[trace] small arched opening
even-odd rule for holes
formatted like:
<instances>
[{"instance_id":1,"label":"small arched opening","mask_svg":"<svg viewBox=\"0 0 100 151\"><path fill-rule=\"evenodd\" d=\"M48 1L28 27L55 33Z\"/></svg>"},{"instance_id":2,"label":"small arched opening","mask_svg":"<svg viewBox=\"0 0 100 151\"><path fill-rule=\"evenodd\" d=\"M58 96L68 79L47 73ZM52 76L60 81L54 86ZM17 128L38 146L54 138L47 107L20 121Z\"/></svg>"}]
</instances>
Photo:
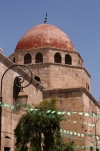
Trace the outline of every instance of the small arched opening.
<instances>
[{"instance_id":1,"label":"small arched opening","mask_svg":"<svg viewBox=\"0 0 100 151\"><path fill-rule=\"evenodd\" d=\"M43 62L43 57L42 53L38 52L35 57L35 63L39 63Z\"/></svg>"},{"instance_id":2,"label":"small arched opening","mask_svg":"<svg viewBox=\"0 0 100 151\"><path fill-rule=\"evenodd\" d=\"M61 55L58 53L56 53L54 57L54 62L57 63L61 63Z\"/></svg>"},{"instance_id":3,"label":"small arched opening","mask_svg":"<svg viewBox=\"0 0 100 151\"><path fill-rule=\"evenodd\" d=\"M79 58L78 61L79 66L81 63Z\"/></svg>"},{"instance_id":4,"label":"small arched opening","mask_svg":"<svg viewBox=\"0 0 100 151\"><path fill-rule=\"evenodd\" d=\"M89 85L90 84L86 83L86 88L89 92L90 87L89 89Z\"/></svg>"},{"instance_id":5,"label":"small arched opening","mask_svg":"<svg viewBox=\"0 0 100 151\"><path fill-rule=\"evenodd\" d=\"M15 58L14 56L13 61L15 64Z\"/></svg>"},{"instance_id":6,"label":"small arched opening","mask_svg":"<svg viewBox=\"0 0 100 151\"><path fill-rule=\"evenodd\" d=\"M31 63L31 55L30 54L26 54L24 57L24 64L28 64Z\"/></svg>"},{"instance_id":7,"label":"small arched opening","mask_svg":"<svg viewBox=\"0 0 100 151\"><path fill-rule=\"evenodd\" d=\"M41 81L39 77L37 76L34 77L34 78L36 81L41 83Z\"/></svg>"},{"instance_id":8,"label":"small arched opening","mask_svg":"<svg viewBox=\"0 0 100 151\"><path fill-rule=\"evenodd\" d=\"M8 136L5 136L5 138L10 139L12 139Z\"/></svg>"},{"instance_id":9,"label":"small arched opening","mask_svg":"<svg viewBox=\"0 0 100 151\"><path fill-rule=\"evenodd\" d=\"M88 84L86 82L86 89L88 89Z\"/></svg>"},{"instance_id":10,"label":"small arched opening","mask_svg":"<svg viewBox=\"0 0 100 151\"><path fill-rule=\"evenodd\" d=\"M70 55L68 54L66 54L65 57L65 64L70 64L71 66L72 62L72 59Z\"/></svg>"},{"instance_id":11,"label":"small arched opening","mask_svg":"<svg viewBox=\"0 0 100 151\"><path fill-rule=\"evenodd\" d=\"M89 90L89 84L88 86L88 92Z\"/></svg>"}]
</instances>

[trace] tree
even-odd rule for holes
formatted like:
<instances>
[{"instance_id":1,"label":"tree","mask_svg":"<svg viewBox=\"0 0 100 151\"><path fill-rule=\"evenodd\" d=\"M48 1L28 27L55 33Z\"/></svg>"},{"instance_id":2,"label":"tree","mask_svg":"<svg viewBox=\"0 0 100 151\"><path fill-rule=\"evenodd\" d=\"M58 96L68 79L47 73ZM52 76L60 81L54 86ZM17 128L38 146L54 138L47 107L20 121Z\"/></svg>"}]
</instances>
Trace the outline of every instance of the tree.
<instances>
[{"instance_id":1,"label":"tree","mask_svg":"<svg viewBox=\"0 0 100 151\"><path fill-rule=\"evenodd\" d=\"M15 151L23 151L21 150L28 151L26 150L33 151L68 151L73 151L73 144L70 144L64 143L60 133L60 122L63 120L65 120L64 115L66 113L62 112L63 113L59 112L56 106L56 100L57 99L53 98L49 101L45 100L38 106L34 109L27 110L26 113L27 114L22 115L14 131L14 134L16 138L16 145L15 143L16 148ZM43 149L41 148L44 147ZM70 150L69 149L70 147Z\"/></svg>"}]
</instances>

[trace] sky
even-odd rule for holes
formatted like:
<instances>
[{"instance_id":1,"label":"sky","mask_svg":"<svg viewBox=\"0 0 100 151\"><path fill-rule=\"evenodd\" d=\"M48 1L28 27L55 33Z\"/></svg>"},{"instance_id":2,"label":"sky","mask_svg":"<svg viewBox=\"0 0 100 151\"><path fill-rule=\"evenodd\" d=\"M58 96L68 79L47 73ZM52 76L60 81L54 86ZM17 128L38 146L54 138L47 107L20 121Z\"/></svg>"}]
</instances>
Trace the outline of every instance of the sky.
<instances>
[{"instance_id":1,"label":"sky","mask_svg":"<svg viewBox=\"0 0 100 151\"><path fill-rule=\"evenodd\" d=\"M91 77L91 91L93 96L98 100L100 100L100 0L0 0L0 46L3 50L3 54L8 57L9 56L13 53L18 42L23 35L32 27L36 25L44 23L44 19L47 12L48 16L47 23L50 24L57 26L59 28L67 34L73 43L75 48L79 53L83 59L84 61L84 65L88 72L90 73Z\"/></svg>"}]
</instances>

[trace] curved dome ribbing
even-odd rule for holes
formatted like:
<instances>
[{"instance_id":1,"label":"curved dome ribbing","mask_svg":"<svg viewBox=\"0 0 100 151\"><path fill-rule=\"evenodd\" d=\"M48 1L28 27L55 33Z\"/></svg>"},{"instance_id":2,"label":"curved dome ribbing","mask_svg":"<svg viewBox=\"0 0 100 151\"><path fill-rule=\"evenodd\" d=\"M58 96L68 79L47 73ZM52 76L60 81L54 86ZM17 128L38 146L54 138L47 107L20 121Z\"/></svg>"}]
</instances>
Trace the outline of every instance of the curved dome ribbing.
<instances>
[{"instance_id":1,"label":"curved dome ribbing","mask_svg":"<svg viewBox=\"0 0 100 151\"><path fill-rule=\"evenodd\" d=\"M42 24L35 26L29 30L29 31L25 33L21 39L19 41L16 47L15 51L30 49L35 48L46 48L44 47L56 48L66 50L74 51L75 49L71 41L67 35L65 33L55 26L48 24Z\"/></svg>"}]
</instances>

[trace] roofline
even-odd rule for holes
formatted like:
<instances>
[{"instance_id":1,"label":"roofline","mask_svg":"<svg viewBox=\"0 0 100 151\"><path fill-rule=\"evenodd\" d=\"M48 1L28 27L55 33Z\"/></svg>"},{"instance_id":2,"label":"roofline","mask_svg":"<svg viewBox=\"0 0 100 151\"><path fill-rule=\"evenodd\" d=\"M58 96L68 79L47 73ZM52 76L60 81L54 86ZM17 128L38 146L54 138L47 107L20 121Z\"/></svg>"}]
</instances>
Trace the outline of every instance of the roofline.
<instances>
[{"instance_id":1,"label":"roofline","mask_svg":"<svg viewBox=\"0 0 100 151\"><path fill-rule=\"evenodd\" d=\"M92 95L92 94L83 87L77 87L73 88L60 88L48 89L44 89L43 91L43 99L45 99L47 98L44 98L44 95L51 97L49 98L54 97L55 94L59 94L69 92L81 92L85 93L96 106L100 109L100 105L97 101ZM52 93L54 95L51 95L51 91Z\"/></svg>"},{"instance_id":2,"label":"roofline","mask_svg":"<svg viewBox=\"0 0 100 151\"><path fill-rule=\"evenodd\" d=\"M54 49L61 51L65 51L74 52L78 53L74 50L70 50L64 49L53 47L49 46L51 47L47 46L49 47L44 47L34 48L24 49L20 49L16 50L16 48L14 52L22 51L26 51L27 49L27 51L31 50L29 51L34 50L32 51L36 50L40 49L38 50L43 49L51 49L56 50Z\"/></svg>"}]
</instances>

